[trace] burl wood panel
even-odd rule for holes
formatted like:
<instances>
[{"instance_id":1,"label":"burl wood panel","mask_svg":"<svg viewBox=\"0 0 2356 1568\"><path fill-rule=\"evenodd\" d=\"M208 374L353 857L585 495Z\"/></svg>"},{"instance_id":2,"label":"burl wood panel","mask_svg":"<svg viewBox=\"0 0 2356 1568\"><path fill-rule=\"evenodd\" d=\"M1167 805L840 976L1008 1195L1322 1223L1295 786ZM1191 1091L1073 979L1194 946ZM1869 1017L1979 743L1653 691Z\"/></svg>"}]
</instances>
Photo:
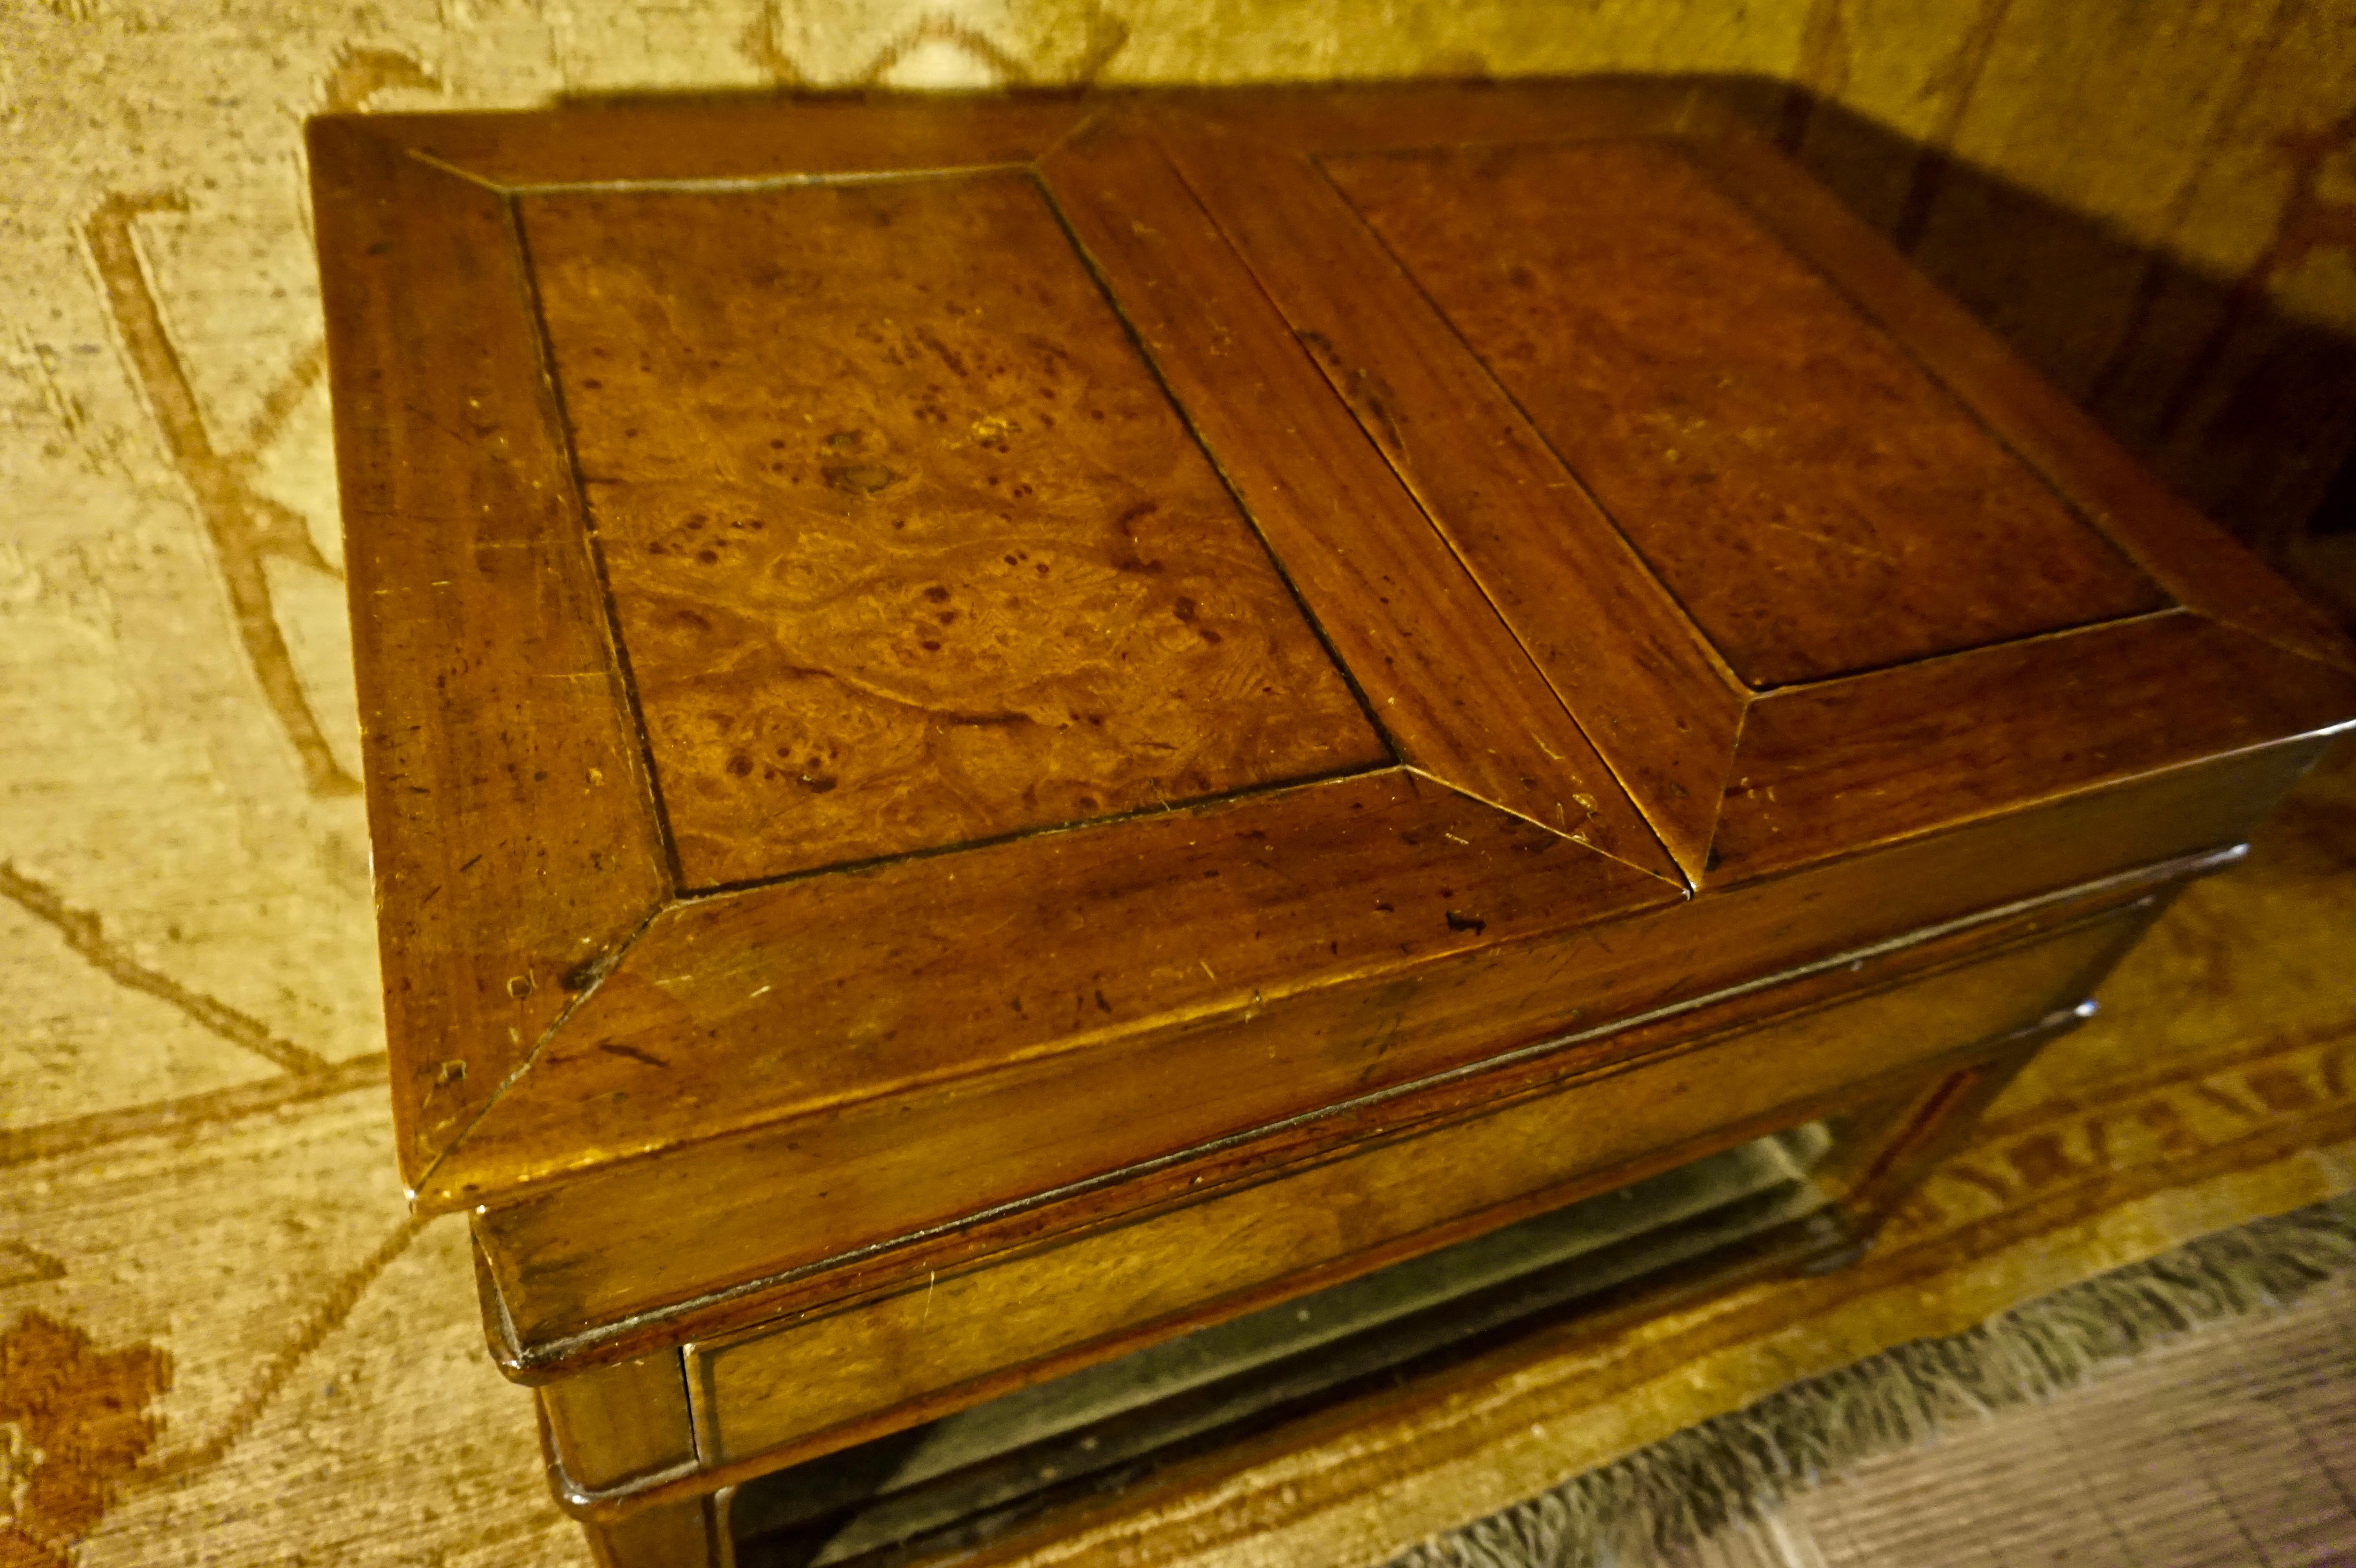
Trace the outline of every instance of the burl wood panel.
<instances>
[{"instance_id":1,"label":"burl wood panel","mask_svg":"<svg viewBox=\"0 0 2356 1568\"><path fill-rule=\"evenodd\" d=\"M1654 142L1336 155L1323 161L1333 178L1522 407L1746 682L1762 688L1814 680L2164 607L2168 600L1826 281L1783 249L1673 147Z\"/></svg>"},{"instance_id":2,"label":"burl wood panel","mask_svg":"<svg viewBox=\"0 0 2356 1568\"><path fill-rule=\"evenodd\" d=\"M1837 279L1844 293L1906 342L1998 437L2085 512L2162 588L2181 603L2316 661L2343 668L2356 667L2348 641L2330 616L2173 493L2012 348L1921 272L1800 167L1751 137L1728 134L1683 146L1764 224Z\"/></svg>"},{"instance_id":3,"label":"burl wood panel","mask_svg":"<svg viewBox=\"0 0 2356 1568\"><path fill-rule=\"evenodd\" d=\"M712 192L574 192L519 202L592 519L598 533L685 882L708 887L982 838L1378 764L1389 755L1259 542L1132 346L1031 176L991 173Z\"/></svg>"}]
</instances>

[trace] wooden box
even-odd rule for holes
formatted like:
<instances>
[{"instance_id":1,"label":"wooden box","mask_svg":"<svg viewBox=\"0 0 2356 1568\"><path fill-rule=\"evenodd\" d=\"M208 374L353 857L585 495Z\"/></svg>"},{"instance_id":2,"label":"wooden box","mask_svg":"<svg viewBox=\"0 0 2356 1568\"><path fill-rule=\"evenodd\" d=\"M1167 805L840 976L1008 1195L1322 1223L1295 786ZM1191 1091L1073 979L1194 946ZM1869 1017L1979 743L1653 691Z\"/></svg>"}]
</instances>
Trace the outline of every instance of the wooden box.
<instances>
[{"instance_id":1,"label":"wooden box","mask_svg":"<svg viewBox=\"0 0 2356 1568\"><path fill-rule=\"evenodd\" d=\"M2091 987L2181 878L2221 863L2356 708L2349 650L2324 624L1699 89L1618 83L1080 98L647 104L529 114L322 118L310 127L402 1171L421 1210L472 1211L492 1344L510 1374L537 1385L561 1489L615 1561L699 1554L729 1485L1820 1117L1844 1130L1810 1235L1854 1240Z\"/></svg>"}]
</instances>

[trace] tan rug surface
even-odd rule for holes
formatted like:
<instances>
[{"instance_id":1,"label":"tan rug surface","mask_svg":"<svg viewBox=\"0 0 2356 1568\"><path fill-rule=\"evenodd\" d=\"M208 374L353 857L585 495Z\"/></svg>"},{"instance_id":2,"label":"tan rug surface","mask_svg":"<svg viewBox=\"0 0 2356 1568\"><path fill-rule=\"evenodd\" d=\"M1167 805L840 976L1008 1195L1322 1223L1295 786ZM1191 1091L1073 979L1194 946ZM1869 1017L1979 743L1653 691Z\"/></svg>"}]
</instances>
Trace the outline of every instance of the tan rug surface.
<instances>
[{"instance_id":1,"label":"tan rug surface","mask_svg":"<svg viewBox=\"0 0 2356 1568\"><path fill-rule=\"evenodd\" d=\"M1577 6L1402 0L1368 14L1324 2L903 4L896 0L568 6L548 0L295 5L289 0L23 0L0 11L0 1568L134 1563L580 1563L584 1550L543 1494L526 1402L484 1360L460 1228L410 1222L392 1172L317 310L298 129L317 110L525 104L566 92L809 82L930 86L1447 71L1717 70L1795 76L2140 245L2164 246L2311 321L2356 322L2346 90L2356 46L2323 7L2175 5L2168 28L2057 0L1965 5L1881 48L1855 0L1729 6L1601 0ZM2254 865L2192 894L2105 996L2112 1013L2024 1081L1872 1260L1839 1278L1731 1300L1602 1347L1567 1341L1397 1420L1338 1424L1205 1480L1182 1507L1143 1496L1052 1555L1075 1561L1365 1562L1759 1392L1914 1334L1936 1332L2191 1235L2351 1187L2356 806L2345 768L2311 784ZM2205 331L2158 293L2097 341L2071 311L2007 324L2075 392L2100 392L2103 366L2160 356L2243 377L2269 352L2262 311ZM2184 382L2186 461L2265 429L2229 387ZM2058 157L2088 93L2110 105L2100 155Z\"/></svg>"}]
</instances>

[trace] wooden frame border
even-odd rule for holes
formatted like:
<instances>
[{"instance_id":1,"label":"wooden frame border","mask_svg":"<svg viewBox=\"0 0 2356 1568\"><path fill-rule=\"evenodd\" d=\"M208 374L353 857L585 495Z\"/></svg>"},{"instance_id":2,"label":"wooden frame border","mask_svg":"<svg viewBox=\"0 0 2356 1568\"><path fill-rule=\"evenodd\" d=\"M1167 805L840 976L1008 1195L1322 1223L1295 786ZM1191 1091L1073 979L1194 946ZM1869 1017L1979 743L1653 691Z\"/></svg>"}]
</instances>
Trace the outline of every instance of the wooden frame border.
<instances>
[{"instance_id":1,"label":"wooden frame border","mask_svg":"<svg viewBox=\"0 0 2356 1568\"><path fill-rule=\"evenodd\" d=\"M717 1154L716 1180L763 1168L748 1141L868 1106L978 1094L1038 1069L1217 1035L1248 1057L1262 1013L1334 1038L1488 973L1530 973L1602 924L1635 922L1644 962L1673 968L1687 944L1655 918L1700 888L1687 934L1744 930L1777 897L1838 906L1816 939L1830 947L2023 892L1975 859L2087 822L2078 877L2227 842L2356 707L2348 648L2260 567L2160 491L2068 405L1694 84L1616 83L1218 94L631 106L519 115L327 117L311 127L402 1165L421 1210L531 1203L596 1177L629 1185L690 1143ZM948 971L1006 911L1012 880L984 848L681 899L529 312L508 208L512 190L646 181L709 182L1010 164L1033 165L1166 386L1383 715L1406 766L1029 837L1112 931L1182 885L1196 888L1168 923L1203 976L1076 935L1081 952L1144 967L1119 994L1092 973L1068 1019L1043 1030L982 1026L1022 990L939 997L934 1054L825 1084L773 1070L805 1005L754 1007L764 957L786 945L849 981L878 963ZM1743 693L1639 564L1604 550L1593 609L1639 628L1606 677L1568 679L1496 574L1480 578L1387 460L1333 348L1298 336L1203 190L1206 128L1222 123L1280 152L1608 134L1676 136L2187 607L1758 697ZM690 956L714 1044L685 1084L621 1051ZM1283 1084L1302 1104L1237 1102L1226 1124L1171 1130L1172 1152L1346 1096L1355 1063ZM1416 932L1393 940L1362 906L1388 876L1423 886ZM1326 961L1276 952L1244 912L1334 926ZM1285 903L1280 836L1322 848L1327 889ZM1440 1033L1389 1071L1454 1071L1498 1046ZM1910 867L1954 880L1869 910L1867 884ZM862 930L842 914L894 903L925 917ZM1968 789L1908 789L1927 754ZM1392 615L1365 610L1378 580L1413 599ZM1687 740L1656 745L1660 713L1690 715ZM1771 968L1804 955L1784 935L1752 955ZM1213 897L1205 871L1258 890ZM1183 838L1226 835L1212 858Z\"/></svg>"}]
</instances>

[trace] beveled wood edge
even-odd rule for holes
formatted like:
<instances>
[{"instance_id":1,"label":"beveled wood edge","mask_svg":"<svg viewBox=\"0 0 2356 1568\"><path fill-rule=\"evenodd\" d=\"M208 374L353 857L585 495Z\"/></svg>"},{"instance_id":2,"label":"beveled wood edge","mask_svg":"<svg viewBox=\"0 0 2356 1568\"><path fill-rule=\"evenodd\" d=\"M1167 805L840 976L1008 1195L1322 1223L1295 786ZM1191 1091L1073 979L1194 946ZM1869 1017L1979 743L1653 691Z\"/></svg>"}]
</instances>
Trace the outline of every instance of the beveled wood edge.
<instances>
[{"instance_id":1,"label":"beveled wood edge","mask_svg":"<svg viewBox=\"0 0 2356 1568\"><path fill-rule=\"evenodd\" d=\"M1376 1105L1411 1103L1435 1086L1501 1079L1504 1092L1386 1122L1379 1131L1342 1144L1316 1147L1281 1162L1256 1167L1238 1179L1186 1190L1173 1200L1111 1214L1082 1226L1047 1232L961 1260L952 1267L904 1275L844 1295L796 1307L790 1313L712 1331L680 1342L690 1355L767 1338L788 1315L798 1323L821 1319L926 1288L938 1277L961 1277L1151 1219L1486 1117L1576 1085L1641 1072L1760 1029L1782 1026L2016 952L2143 910L2136 933L2158 912L2159 901L2190 881L2228 870L2248 857L2247 844L2143 867L2136 871L1841 951L1765 976L1613 1022L1560 1034L1474 1062L1355 1097L1348 1102L1220 1139L1098 1179L1098 1183L1199 1159L1205 1151L1230 1149L1278 1131ZM1772 1004L1757 1013L1709 1021L1699 1033L1670 1037L1625 1054L1574 1061L1567 1055L1573 1047L1630 1032L1653 1031L1683 1018L1762 997ZM1878 975L1862 988L1823 987L1778 1006L1773 992L1834 977L1866 961L1918 952L1929 957L1917 966ZM1969 945L1976 933L2073 904L2052 924L2015 931L1987 945ZM1564 1070L1503 1082L1506 1071L1543 1062ZM2095 966L2105 968L2133 943L2124 935ZM2065 1009L2082 1022L2096 1009L2082 1000ZM2062 1016L2059 1010L2024 1029L2043 1028ZM1981 1040L1953 1049L1976 1051Z\"/></svg>"},{"instance_id":2,"label":"beveled wood edge","mask_svg":"<svg viewBox=\"0 0 2356 1568\"><path fill-rule=\"evenodd\" d=\"M2061 1005L2028 1025L1856 1080L1831 1093L1789 1102L1712 1129L1669 1148L1573 1178L1333 1260L1303 1275L1272 1279L1218 1300L1215 1321L1223 1321L1418 1254L1634 1181L1685 1162L1829 1113L1856 1097L1953 1074L1989 1057L2043 1043L2079 1028L2098 1012L2091 998ZM823 1429L743 1457L646 1474L602 1489L579 1487L552 1461L548 1472L561 1507L576 1519L608 1520L723 1486L733 1486L1087 1366L1172 1337L1173 1320L1165 1317L1127 1327L1109 1338L1066 1348L1044 1360L941 1389L915 1404ZM765 1337L775 1325L756 1325L680 1346L699 1451L716 1451L703 1380L695 1375L700 1355ZM1408 1137L1472 1120L1535 1096L1538 1090L1464 1115L1430 1123L1271 1172L1265 1180L1225 1188L1201 1200L1233 1196ZM1914 980L2121 916L2147 894L2089 913L2046 932L1910 975ZM1000 1266L1169 1212L1162 1208L980 1260L958 1274ZM2114 948L2111 960L2148 923L2147 918ZM869 1300L906 1293L905 1289L875 1293Z\"/></svg>"},{"instance_id":3,"label":"beveled wood edge","mask_svg":"<svg viewBox=\"0 0 2356 1568\"><path fill-rule=\"evenodd\" d=\"M1866 856L1757 880L1697 904L1690 919L1673 905L1614 927L1645 948L1657 937L1676 945L1680 929L1718 932L1744 947L1774 935L1755 912L1773 907L1785 885L1804 902L1828 896L1858 912L1839 948L1898 937L1952 918L1955 910L1986 911L2035 898L2053 887L2081 888L2117 875L2121 867L2149 867L2244 839L2265 810L2324 748L2318 742L2275 745L2219 764L2091 792L2031 811L1894 845ZM847 1273L882 1278L910 1267L927 1268L986 1249L970 1232L937 1236L889 1261L852 1261ZM600 1195L584 1205L579 1195L558 1194L562 1214L593 1216L605 1202L630 1210L630 1189L594 1175L582 1188ZM755 1304L735 1297L713 1309L713 1320L767 1317L766 1301L819 1300L810 1287L795 1284ZM642 1285L625 1287L633 1297L583 1322L616 1321L664 1305ZM581 1362L637 1353L666 1337L652 1331L604 1341ZM993 1234L1031 1234L1061 1222L1055 1210L993 1222ZM2035 876L2032 851L2056 832L2065 835L2059 875ZM1289 1143L1333 1142L1356 1134L1321 1123L1281 1136ZM1873 891L1888 878L1905 884L1891 891L1903 917L1883 920L1868 912L1889 903ZM672 1299L700 1298L735 1281L708 1272L704 1285L673 1293ZM1769 968L1782 970L1831 949L1803 943ZM1543 944L1498 953L1499 963L1560 947ZM1956 878L1973 892L1961 900L1933 896ZM1435 1070L1478 1060L1467 1056L1434 1062ZM1091 1215L1105 1205L1092 1198L1077 1201ZM534 1339L553 1339L570 1329L536 1332ZM643 1273L616 1261L625 1280ZM777 1271L738 1270L744 1279ZM1672 987L1660 1000L1673 1000L1684 988ZM1730 972L1718 984L1730 984L1743 976ZM591 1221L559 1218L566 1228Z\"/></svg>"},{"instance_id":4,"label":"beveled wood edge","mask_svg":"<svg viewBox=\"0 0 2356 1568\"><path fill-rule=\"evenodd\" d=\"M1180 410L1404 762L1454 789L1681 887L1689 887L1674 859L1516 635L1330 388L1322 370L1156 139L1126 109L1095 116L1038 162L1039 176L1082 253L1175 406ZM1215 345L1162 301L1211 302L1221 325ZM1365 514L1349 549L1309 522L1311 513L1354 512ZM1476 733L1461 727L1465 682L1477 682L1489 726ZM1258 448L1272 412L1288 421L1285 464ZM1113 202L1090 187L1100 165L1127 163ZM1450 624L1455 643L1444 659L1425 645L1429 624ZM1305 503L1296 466L1321 482L1323 507ZM1464 615L1446 596L1457 587L1490 613ZM1420 604L1426 615L1404 625L1391 595ZM1563 802L1583 805L1588 816L1574 827ZM1225 346L1239 337L1257 351L1237 356ZM1403 575L1372 577L1385 560Z\"/></svg>"},{"instance_id":5,"label":"beveled wood edge","mask_svg":"<svg viewBox=\"0 0 2356 1568\"><path fill-rule=\"evenodd\" d=\"M1199 1187L1181 1185L1155 1201L1043 1232L1010 1232L1012 1239L958 1258L937 1271L960 1275L1195 1202L1211 1200L1280 1177L1483 1115L1556 1089L1568 1078L1622 1072L1674 1055L1694 1042L1680 1041L1548 1075L1529 1076L1550 1059L1609 1036L1659 1027L1689 1015L1846 970L1858 961L1930 946L2073 902L2088 905L2057 926L2000 944L2003 949L2102 918L2188 881L2232 869L2248 856L2248 845L2238 843L2153 861L1825 955L1758 978L1545 1040L1010 1202L683 1301L628 1314L596 1328L527 1345L519 1338L478 1238L476 1256L487 1345L505 1376L528 1386L687 1341L710 1344L759 1335L783 1313L831 1312L913 1289L927 1271L921 1258L907 1271L879 1276L842 1296L797 1305L769 1301L780 1287L979 1227L996 1225L1102 1189L1226 1157L1291 1129L1505 1076L1515 1079L1492 1095L1464 1098L1336 1145L1315 1145L1273 1171L1261 1167ZM701 1339L663 1333L662 1325L717 1312L720 1325ZM1946 954L1904 980L1973 961L1998 948ZM1845 998L1803 1001L1771 1017L1798 1016ZM1751 1026L1738 1020L1708 1032L1711 1040Z\"/></svg>"},{"instance_id":6,"label":"beveled wood edge","mask_svg":"<svg viewBox=\"0 0 2356 1568\"><path fill-rule=\"evenodd\" d=\"M1945 809L1933 816L1886 809L1887 790L1868 790L1860 800L1853 784L1806 775L1779 781L1824 833L1838 825L1837 852L1865 854L2035 807L2222 764L2253 754L2320 745L2356 728L2356 683L2337 667L2311 660L2233 624L2182 607L1942 655L1879 670L1759 694L1745 716L1826 701L1839 703L1870 688L1928 688L1951 673L2018 658L2025 649L2051 645L2056 651L2053 678L2068 686L2108 653L2155 628L2179 624L2224 653L2235 639L2333 689L2282 695L2284 706L2300 709L2293 721L2262 724L2263 733L2233 744L2183 726L2176 756L2153 763L2101 769L2074 765L2077 756L2029 758L2011 752L1976 773L2000 773L2006 783L2003 797ZM1804 827L1781 851L1746 857L1742 865L1706 884L1714 889L1792 874L1825 858L1826 842L1812 842ZM2051 716L2050 691L2008 684L2001 703L1972 709L1994 721ZM1757 753L1758 732L1748 721L1738 745L1718 830L1744 824L1742 763ZM2085 692L2095 714L2071 736L2094 759L2103 756L2099 720L2109 710L2103 693ZM1709 869L1718 869L1719 847L1714 839Z\"/></svg>"},{"instance_id":7,"label":"beveled wood edge","mask_svg":"<svg viewBox=\"0 0 2356 1568\"><path fill-rule=\"evenodd\" d=\"M573 864L530 888L508 889L504 906L461 911L455 896L433 908L443 885L422 891L405 884L402 845L415 842L430 860L432 847L403 829L395 793L410 788L377 765L366 770L380 935L403 919L439 935L416 953L380 940L389 1014L402 1017L401 996L415 987L461 997L484 965L529 977L518 1002L530 1005L538 955L528 950L529 910L576 901L587 923L561 981L577 992L585 976L617 959L670 894L668 839L635 711L626 695L607 624L584 635L605 639L588 662L602 662L602 696L547 672L519 651L515 668L495 673L466 666L493 697L531 716L522 742L484 742L485 751L505 750L510 765L570 745L620 774L599 841L626 862L635 845L648 863L623 865L624 877ZM316 122L307 129L315 225L327 328L341 511L347 536L347 590L356 630L363 742L372 757L382 749L380 685L424 675L369 661L371 599L425 586L378 582L374 548L358 547L381 523L371 492L384 484L421 482L393 453L422 429L465 430L474 423L464 375L436 373L431 345L389 342L373 316L364 263L370 252L433 240L442 190L399 206L363 169L389 159L455 194L481 188L435 172L348 120ZM466 1115L444 1142L422 1144L412 1124L423 1109L402 1087L431 1064L410 1058L434 1041L395 1042L392 1074L403 1179L420 1186L473 1120ZM575 487L543 514L540 553L581 593L602 596ZM519 396L535 411L541 464L572 483L572 456L537 358L505 369L534 383ZM521 251L511 248L503 260L519 290L512 304L521 333L537 344ZM537 1040L551 1034L578 997L527 1013ZM520 1062L507 1066L476 1111L498 1099ZM389 393L378 385L409 365L411 384ZM511 207L495 195L510 244L515 234ZM467 1040L461 1077L481 1042ZM527 1058L534 1044L494 1056Z\"/></svg>"},{"instance_id":8,"label":"beveled wood edge","mask_svg":"<svg viewBox=\"0 0 2356 1568\"><path fill-rule=\"evenodd\" d=\"M987 1055L959 1067L784 1104L744 1101L728 1115L703 1116L626 1149L590 1142L552 1151L523 1168L455 1142L410 1197L418 1212L434 1214L500 1206L585 1174L671 1155L681 1149L918 1090L976 1083L1044 1061L1198 1024L1206 1016L1246 1017L1291 995L1372 985L1532 937L1602 924L1681 901L1687 891L1577 840L1563 840L1558 848L1622 883L1620 895L1549 912L1543 925L1453 932L1451 944L1368 967L1341 968L1304 976L1297 985L1223 988L1215 1000L1062 1035L1049 1043ZM862 869L895 877L898 893L915 908L954 909L989 896L976 889L965 851L999 849L1044 837L1108 837L1150 824L1209 819L1233 833L1255 816L1292 809L1344 788L1398 778L1429 812L1422 833L1446 838L1451 802L1528 827L1542 827L1411 768L1396 766L1279 785L938 851L889 858ZM466 1130L478 1145L503 1110L510 1113L534 1094L531 1069L563 1028L590 1008L601 987L641 964L665 969L668 956L657 947L665 916L725 909L748 924L828 872L819 872L723 891L673 898L649 915L580 994ZM1216 939L1248 940L1243 933L1212 932L1195 951L1207 974L1232 969ZM1348 883L1330 890L1321 901L1330 906L1360 904L1365 890ZM720 1078L725 1069L707 1059L698 1071Z\"/></svg>"},{"instance_id":9,"label":"beveled wood edge","mask_svg":"<svg viewBox=\"0 0 2356 1568\"><path fill-rule=\"evenodd\" d=\"M1183 180L1311 355L1337 400L1346 407L1525 652L1547 687L1590 739L1602 728L1615 734L1614 754L1597 752L1689 882L1698 887L1744 705L1752 695L1572 469L1331 180L1314 155L1259 133L1253 119L1169 104L1130 111L1141 133L1161 144ZM1386 324L1345 353L1352 361L1380 366L1407 316L1423 340L1455 357L1480 389L1481 418L1504 420L1523 432L1540 467L1561 480L1546 490L1558 527L1528 528L1523 553L1491 562L1501 572L1537 555L1573 592L1600 581L1622 591L1611 613L1588 604L1569 614L1574 641L1594 626L1633 619L1654 660L1634 660L1598 678L1602 693L1573 691L1570 677L1614 664L1610 642L1585 642L1551 660L1541 657L1451 518L1438 511L1342 379L1339 349L1306 325L1280 272L1286 262L1240 229L1274 206L1266 190L1236 191L1235 153L1278 159L1260 177L1290 181L1292 198L1320 205L1330 220L1318 230L1356 249L1355 265L1315 266L1317 275L1365 292L1360 310L1332 313L1337 332L1365 319ZM1708 752L1701 764L1710 784L1676 796L1675 763L1660 755L1654 733L1674 738L1690 732ZM1662 124L1682 127L1690 119L1690 95L1669 94L1659 107ZM1536 127L1559 135L1591 120L1558 106ZM1418 419L1455 417L1462 406L1433 389ZM1604 559L1595 571L1569 569L1579 544ZM1707 696L1667 730L1658 722L1697 691ZM1612 690L1633 674L1633 689ZM1605 121L1619 134L1622 114Z\"/></svg>"},{"instance_id":10,"label":"beveled wood edge","mask_svg":"<svg viewBox=\"0 0 2356 1568\"><path fill-rule=\"evenodd\" d=\"M1541 84L1501 115L1487 94L1510 92L1506 87L1423 93L1417 110L1369 122L1364 111L1375 97L1337 106L1322 96L1288 102L1274 118L1211 96L1174 97L1141 113L1153 135L1181 117L1280 149L1312 164L1323 154L1553 140L1657 139L1679 147L1720 188L1805 264L1815 269L2104 539L2185 608L2309 663L2356 672L2356 643L2222 531L2168 491L2098 425L1762 135L1722 84L1702 80L1592 102L1548 101ZM1790 688L1741 691L1742 707L1788 692L1813 691L1971 654L2130 624L2147 617L2126 615ZM1697 865L1676 857L1697 891L1718 885L1714 841L1741 763L1743 721L1738 713L1714 819ZM1898 825L1870 841L1878 846L1965 825L1991 813L1976 812ZM2027 795L2018 805L2123 781L2123 774ZM2275 736L2286 742L2337 732L2329 726ZM1630 568L1655 588L1662 585L1639 558ZM1776 875L1801 863L1786 859L1752 874Z\"/></svg>"},{"instance_id":11,"label":"beveled wood edge","mask_svg":"<svg viewBox=\"0 0 2356 1568\"><path fill-rule=\"evenodd\" d=\"M2177 496L2083 411L1754 128L1730 117L1709 135L1687 135L1679 144L1725 193L1833 283L2012 453L2178 603L2311 661L2356 671L2356 642L2221 528Z\"/></svg>"}]
</instances>

